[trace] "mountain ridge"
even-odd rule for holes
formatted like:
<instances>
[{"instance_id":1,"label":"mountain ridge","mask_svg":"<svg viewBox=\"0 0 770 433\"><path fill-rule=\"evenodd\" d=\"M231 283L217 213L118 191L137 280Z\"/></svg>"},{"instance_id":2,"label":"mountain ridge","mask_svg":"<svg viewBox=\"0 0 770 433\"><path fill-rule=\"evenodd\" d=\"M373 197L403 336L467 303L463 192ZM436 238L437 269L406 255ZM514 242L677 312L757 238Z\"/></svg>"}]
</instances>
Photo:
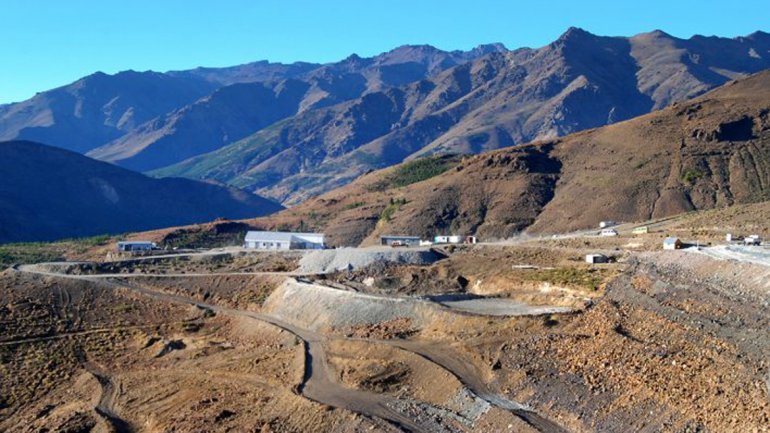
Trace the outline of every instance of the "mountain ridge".
<instances>
[{"instance_id":1,"label":"mountain ridge","mask_svg":"<svg viewBox=\"0 0 770 433\"><path fill-rule=\"evenodd\" d=\"M0 243L54 240L58 239L134 231L198 222L207 222L219 218L242 218L267 214L281 209L280 205L255 195L232 188L185 179L155 179L62 149L28 141L0 142L0 170L3 174L3 180L0 184Z\"/></svg>"},{"instance_id":2,"label":"mountain ridge","mask_svg":"<svg viewBox=\"0 0 770 433\"><path fill-rule=\"evenodd\" d=\"M502 239L522 233L547 234L597 227L600 220L633 222L665 217L695 210L726 207L736 204L770 200L770 71L765 71L724 85L700 97L625 121L568 135L470 156L437 156L407 162L364 175L347 185L316 197L274 215L249 221L250 225L263 229L301 226L324 231L332 245L377 244L379 235L390 233L429 237L436 234L475 234L484 239Z\"/></svg>"},{"instance_id":3,"label":"mountain ridge","mask_svg":"<svg viewBox=\"0 0 770 433\"><path fill-rule=\"evenodd\" d=\"M770 67L770 44L755 48L769 55L759 59L751 58L745 38L717 38L716 42L734 51L743 46L743 54L725 58L703 57L704 48L698 38L677 39L660 32L643 33L630 38L597 36L573 27L551 44L538 49L527 48L490 54L447 70L432 79L370 93L392 102L381 105L379 115L391 110L386 124L367 129L362 121L351 115L351 107L358 107L370 117L373 113L364 109L367 101L362 98L326 108L315 117L300 114L220 149L156 171L152 174L215 179L268 196L290 206L344 184L369 171L421 156L439 153L477 153L502 147L550 138L631 118L698 95L733 78ZM744 72L730 72L722 67L730 64ZM705 60L712 61L721 72L711 71ZM327 123L309 122L308 117L328 119ZM339 125L349 125L349 131L341 134ZM376 136L366 142L359 138L367 134ZM341 155L337 149L350 147Z\"/></svg>"}]
</instances>

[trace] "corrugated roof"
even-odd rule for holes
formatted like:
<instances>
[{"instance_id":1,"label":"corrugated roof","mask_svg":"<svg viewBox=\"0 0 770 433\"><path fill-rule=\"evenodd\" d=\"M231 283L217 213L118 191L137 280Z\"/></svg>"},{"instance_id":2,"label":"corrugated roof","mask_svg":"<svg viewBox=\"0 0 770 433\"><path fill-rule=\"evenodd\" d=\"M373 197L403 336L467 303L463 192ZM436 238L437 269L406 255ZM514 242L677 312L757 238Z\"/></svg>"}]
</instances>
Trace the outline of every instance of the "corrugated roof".
<instances>
[{"instance_id":1,"label":"corrugated roof","mask_svg":"<svg viewBox=\"0 0 770 433\"><path fill-rule=\"evenodd\" d=\"M251 241L260 242L270 241L277 242L291 242L294 235L293 233L285 232L254 231L248 231L245 238L247 242Z\"/></svg>"},{"instance_id":2,"label":"corrugated roof","mask_svg":"<svg viewBox=\"0 0 770 433\"><path fill-rule=\"evenodd\" d=\"M266 242L264 241L271 242L269 241L278 242L290 242L294 240L294 238L301 238L304 236L310 236L319 237L323 240L324 235L320 233L309 233L287 232L256 231L255 231L248 231L245 238L245 241Z\"/></svg>"}]
</instances>

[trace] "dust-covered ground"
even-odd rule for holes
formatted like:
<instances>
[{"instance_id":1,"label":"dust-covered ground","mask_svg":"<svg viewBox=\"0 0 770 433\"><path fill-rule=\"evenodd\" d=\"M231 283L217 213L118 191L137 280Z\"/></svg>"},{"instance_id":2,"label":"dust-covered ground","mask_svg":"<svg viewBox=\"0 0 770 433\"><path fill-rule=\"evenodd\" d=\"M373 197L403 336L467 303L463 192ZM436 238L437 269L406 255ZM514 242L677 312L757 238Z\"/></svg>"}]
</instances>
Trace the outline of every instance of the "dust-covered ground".
<instances>
[{"instance_id":1,"label":"dust-covered ground","mask_svg":"<svg viewBox=\"0 0 770 433\"><path fill-rule=\"evenodd\" d=\"M229 431L294 432L420 431L437 432L627 432L767 431L770 420L770 313L770 267L687 251L661 251L660 238L685 225L681 220L642 237L625 233L610 239L588 236L518 240L497 244L442 248L426 254L375 252L359 258L350 250L328 259L319 255L311 272L297 272L303 257L296 254L200 254L148 259L16 267L0 274L0 431L118 431L158 432ZM613 262L596 266L584 263L585 253L605 253Z\"/></svg>"}]
</instances>

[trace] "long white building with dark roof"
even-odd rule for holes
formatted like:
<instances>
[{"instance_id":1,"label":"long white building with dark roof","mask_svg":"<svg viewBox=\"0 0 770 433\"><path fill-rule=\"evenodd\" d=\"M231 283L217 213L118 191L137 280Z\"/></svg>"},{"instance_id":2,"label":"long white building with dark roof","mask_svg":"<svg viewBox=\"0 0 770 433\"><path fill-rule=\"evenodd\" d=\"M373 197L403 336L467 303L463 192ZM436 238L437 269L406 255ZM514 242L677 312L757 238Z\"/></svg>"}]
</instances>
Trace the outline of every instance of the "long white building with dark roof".
<instances>
[{"instance_id":1,"label":"long white building with dark roof","mask_svg":"<svg viewBox=\"0 0 770 433\"><path fill-rule=\"evenodd\" d=\"M282 232L258 231L248 231L245 238L244 244L244 248L274 250L307 249L325 249L324 234L314 233Z\"/></svg>"}]
</instances>

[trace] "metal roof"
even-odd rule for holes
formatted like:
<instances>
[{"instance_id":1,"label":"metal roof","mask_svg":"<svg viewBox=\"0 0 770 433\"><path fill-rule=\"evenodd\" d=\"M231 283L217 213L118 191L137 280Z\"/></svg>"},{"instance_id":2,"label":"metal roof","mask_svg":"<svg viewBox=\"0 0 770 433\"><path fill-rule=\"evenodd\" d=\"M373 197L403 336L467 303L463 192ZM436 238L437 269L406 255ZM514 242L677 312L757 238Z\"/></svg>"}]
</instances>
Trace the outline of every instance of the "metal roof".
<instances>
[{"instance_id":1,"label":"metal roof","mask_svg":"<svg viewBox=\"0 0 770 433\"><path fill-rule=\"evenodd\" d=\"M414 239L418 240L422 239L418 236L398 235L382 235L381 238L389 238L408 239Z\"/></svg>"},{"instance_id":2,"label":"metal roof","mask_svg":"<svg viewBox=\"0 0 770 433\"><path fill-rule=\"evenodd\" d=\"M666 244L673 244L677 242L680 242L679 238L675 237L668 237L664 239L663 243Z\"/></svg>"},{"instance_id":3,"label":"metal roof","mask_svg":"<svg viewBox=\"0 0 770 433\"><path fill-rule=\"evenodd\" d=\"M279 242L289 242L293 241L295 237L310 236L317 236L323 238L324 235L319 233L309 233L287 232L254 231L248 231L245 238L247 242L251 241L262 242L268 241Z\"/></svg>"}]
</instances>

